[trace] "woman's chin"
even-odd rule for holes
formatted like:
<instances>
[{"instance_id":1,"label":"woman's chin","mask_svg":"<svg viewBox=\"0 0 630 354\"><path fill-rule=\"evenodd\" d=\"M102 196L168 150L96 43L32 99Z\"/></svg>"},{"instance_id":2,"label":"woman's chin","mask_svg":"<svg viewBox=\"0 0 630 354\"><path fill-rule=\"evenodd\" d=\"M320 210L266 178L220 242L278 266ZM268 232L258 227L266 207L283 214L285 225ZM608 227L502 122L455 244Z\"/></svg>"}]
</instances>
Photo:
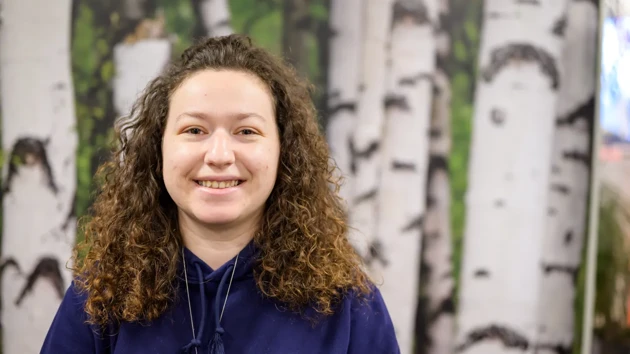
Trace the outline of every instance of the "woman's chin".
<instances>
[{"instance_id":1,"label":"woman's chin","mask_svg":"<svg viewBox=\"0 0 630 354\"><path fill-rule=\"evenodd\" d=\"M236 213L230 213L225 211L208 213L207 211L202 213L196 213L195 218L197 222L206 226L222 226L231 224L237 221L239 215Z\"/></svg>"}]
</instances>

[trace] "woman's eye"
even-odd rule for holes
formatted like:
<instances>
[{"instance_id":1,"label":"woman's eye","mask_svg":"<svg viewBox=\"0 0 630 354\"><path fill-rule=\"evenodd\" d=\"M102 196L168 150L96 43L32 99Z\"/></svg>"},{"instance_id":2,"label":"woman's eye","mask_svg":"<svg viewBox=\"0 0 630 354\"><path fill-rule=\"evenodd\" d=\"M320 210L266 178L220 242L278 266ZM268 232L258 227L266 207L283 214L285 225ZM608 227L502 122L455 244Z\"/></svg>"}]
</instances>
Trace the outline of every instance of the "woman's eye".
<instances>
[{"instance_id":1,"label":"woman's eye","mask_svg":"<svg viewBox=\"0 0 630 354\"><path fill-rule=\"evenodd\" d=\"M252 135L257 133L254 130L250 129L242 129L239 133L243 135Z\"/></svg>"},{"instance_id":2,"label":"woman's eye","mask_svg":"<svg viewBox=\"0 0 630 354\"><path fill-rule=\"evenodd\" d=\"M199 128L189 128L191 129L187 129L186 132L193 135L197 135L202 133L202 130Z\"/></svg>"}]
</instances>

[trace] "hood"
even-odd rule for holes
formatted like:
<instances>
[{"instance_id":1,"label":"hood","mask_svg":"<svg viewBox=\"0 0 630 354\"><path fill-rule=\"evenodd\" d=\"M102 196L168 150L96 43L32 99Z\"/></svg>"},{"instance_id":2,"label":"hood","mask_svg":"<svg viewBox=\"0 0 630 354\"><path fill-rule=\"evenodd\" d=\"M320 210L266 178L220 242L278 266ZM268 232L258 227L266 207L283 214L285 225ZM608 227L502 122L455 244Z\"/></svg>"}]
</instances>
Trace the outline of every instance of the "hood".
<instances>
[{"instance_id":1,"label":"hood","mask_svg":"<svg viewBox=\"0 0 630 354\"><path fill-rule=\"evenodd\" d=\"M214 270L187 248L183 248L183 259L181 273L182 286L189 288L197 285L201 294L201 322L192 326L198 329L189 343L180 349L180 353L193 353L205 342L203 336L204 330L208 316L208 307L204 282L215 282L219 284L214 303L213 319L215 332L210 344L210 354L225 354L222 338L224 331L221 322L224 307L227 300L232 282L253 276L253 264L256 258L257 250L252 240L234 257L216 270Z\"/></svg>"}]
</instances>

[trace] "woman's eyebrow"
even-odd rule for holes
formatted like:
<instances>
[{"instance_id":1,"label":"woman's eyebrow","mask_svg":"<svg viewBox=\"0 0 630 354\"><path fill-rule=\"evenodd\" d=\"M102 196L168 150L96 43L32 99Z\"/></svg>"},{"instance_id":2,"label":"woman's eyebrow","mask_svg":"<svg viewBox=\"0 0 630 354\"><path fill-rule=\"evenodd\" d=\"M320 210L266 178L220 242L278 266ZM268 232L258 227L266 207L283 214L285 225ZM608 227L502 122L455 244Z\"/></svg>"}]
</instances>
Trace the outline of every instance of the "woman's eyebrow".
<instances>
[{"instance_id":1,"label":"woman's eyebrow","mask_svg":"<svg viewBox=\"0 0 630 354\"><path fill-rule=\"evenodd\" d=\"M183 119L184 117L188 117L205 120L211 119L212 115L204 112L196 111L187 111L189 112L184 112L177 116L176 121ZM242 112L238 113L231 114L231 117L237 120L242 120L250 118L255 118L264 121L268 120L263 116L253 112Z\"/></svg>"}]
</instances>

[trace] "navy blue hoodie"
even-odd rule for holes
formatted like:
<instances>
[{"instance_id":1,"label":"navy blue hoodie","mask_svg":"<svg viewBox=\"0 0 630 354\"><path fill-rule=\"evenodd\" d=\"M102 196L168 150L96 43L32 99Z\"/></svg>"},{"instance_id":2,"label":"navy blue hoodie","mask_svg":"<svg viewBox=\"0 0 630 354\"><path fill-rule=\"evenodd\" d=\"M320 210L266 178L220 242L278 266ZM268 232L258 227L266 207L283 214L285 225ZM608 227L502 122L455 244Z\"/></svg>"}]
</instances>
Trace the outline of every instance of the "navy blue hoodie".
<instances>
[{"instance_id":1,"label":"navy blue hoodie","mask_svg":"<svg viewBox=\"0 0 630 354\"><path fill-rule=\"evenodd\" d=\"M167 354L183 353L240 354L392 354L400 352L390 317L379 291L375 289L366 301L350 295L346 296L334 315L324 317L314 325L297 314L283 309L274 302L260 295L253 278L252 265L255 255L254 245L250 243L234 258L215 271L190 251L185 249L186 270L190 300L189 304L185 280L181 280L177 300L173 306L159 318L149 324L124 322L117 328L110 327L105 334L96 327L86 324L87 316L83 308L87 296L78 293L72 284L68 289L50 328L41 352L46 354L103 353L130 354L144 353ZM191 311L194 325L195 339L191 325ZM222 318L221 313L225 301L225 307Z\"/></svg>"}]
</instances>

